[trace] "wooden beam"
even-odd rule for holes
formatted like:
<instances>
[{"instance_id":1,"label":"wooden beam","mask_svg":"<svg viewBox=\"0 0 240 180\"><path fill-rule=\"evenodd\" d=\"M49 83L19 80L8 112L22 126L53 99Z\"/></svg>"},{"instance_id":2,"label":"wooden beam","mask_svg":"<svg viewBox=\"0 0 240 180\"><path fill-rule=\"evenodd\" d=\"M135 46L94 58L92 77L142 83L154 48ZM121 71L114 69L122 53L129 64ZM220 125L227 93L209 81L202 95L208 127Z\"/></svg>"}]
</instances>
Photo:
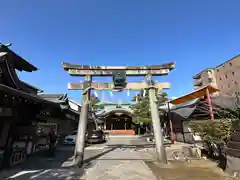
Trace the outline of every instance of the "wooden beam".
<instances>
[{"instance_id":1,"label":"wooden beam","mask_svg":"<svg viewBox=\"0 0 240 180\"><path fill-rule=\"evenodd\" d=\"M83 65L69 64L71 63L62 62L62 66L66 72L67 71L70 75L75 76L83 76L87 75L96 76L112 76L113 72L120 71L125 71L127 76L142 76L146 75L150 73L154 76L156 76L167 75L171 70L175 68L175 63L173 62L160 65L140 66L99 66Z\"/></svg>"},{"instance_id":2,"label":"wooden beam","mask_svg":"<svg viewBox=\"0 0 240 180\"><path fill-rule=\"evenodd\" d=\"M206 89L208 89L209 94L211 94L215 92L220 91L218 89L210 84L207 85L196 90L190 93L175 99L174 99L170 101L169 102L176 105L177 104L178 104L188 101L198 98L200 98L206 95Z\"/></svg>"},{"instance_id":3,"label":"wooden beam","mask_svg":"<svg viewBox=\"0 0 240 180\"><path fill-rule=\"evenodd\" d=\"M87 70L108 70L112 71L125 70L154 70L167 69L171 70L175 68L175 63L173 62L159 65L135 66L99 66L85 65L69 64L71 63L62 62L62 67L66 70L72 69Z\"/></svg>"},{"instance_id":4,"label":"wooden beam","mask_svg":"<svg viewBox=\"0 0 240 180\"><path fill-rule=\"evenodd\" d=\"M84 76L88 75L95 76L112 76L115 70L86 70L72 69L68 69L68 71L69 75L74 76ZM136 70L124 70L124 69L121 71L126 71L126 75L129 76L144 76L148 74L149 73L153 75L151 76L159 76L168 75L168 74L170 70L168 69L160 69L146 70L142 69Z\"/></svg>"},{"instance_id":5,"label":"wooden beam","mask_svg":"<svg viewBox=\"0 0 240 180\"><path fill-rule=\"evenodd\" d=\"M114 86L113 83L103 83L93 82L91 85L87 82L83 83L68 83L68 89L71 90L82 90L86 88L87 87L91 86L93 88L91 89L100 90L114 90ZM148 87L148 85L144 82L141 82L137 83L128 83L124 90L136 90L147 89ZM159 83L155 83L154 87L155 87L160 90L165 89L171 88L170 87L170 83L164 82L166 83L162 83L158 82Z\"/></svg>"}]
</instances>

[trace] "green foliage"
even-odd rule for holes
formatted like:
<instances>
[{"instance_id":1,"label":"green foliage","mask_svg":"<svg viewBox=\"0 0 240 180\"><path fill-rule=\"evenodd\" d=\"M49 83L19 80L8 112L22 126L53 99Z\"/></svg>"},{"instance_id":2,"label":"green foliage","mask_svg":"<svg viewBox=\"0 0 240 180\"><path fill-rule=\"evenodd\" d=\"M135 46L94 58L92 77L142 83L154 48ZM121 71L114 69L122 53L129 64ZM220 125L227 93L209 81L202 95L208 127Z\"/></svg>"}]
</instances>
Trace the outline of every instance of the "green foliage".
<instances>
[{"instance_id":1,"label":"green foliage","mask_svg":"<svg viewBox=\"0 0 240 180\"><path fill-rule=\"evenodd\" d=\"M133 121L136 123L141 123L139 122L147 123L151 122L151 116L149 100L148 98L142 98L141 101L139 101L131 107L133 111Z\"/></svg>"},{"instance_id":2,"label":"green foliage","mask_svg":"<svg viewBox=\"0 0 240 180\"><path fill-rule=\"evenodd\" d=\"M136 123L151 123L152 119L151 118L151 113L149 100L148 91L145 91L141 90L140 93L133 97L133 101L137 102L131 106L131 108L133 111L133 121ZM167 93L163 92L165 93L157 94L156 93L157 100L158 98L158 103L159 105L163 103L164 102L166 102L167 98Z\"/></svg>"},{"instance_id":3,"label":"green foliage","mask_svg":"<svg viewBox=\"0 0 240 180\"><path fill-rule=\"evenodd\" d=\"M230 119L223 119L219 120L215 120L213 121L209 120L195 121L191 121L189 125L190 125L190 127L195 133L199 134L204 141L209 142L221 141L226 143L229 139L232 133L233 129L234 120Z\"/></svg>"}]
</instances>

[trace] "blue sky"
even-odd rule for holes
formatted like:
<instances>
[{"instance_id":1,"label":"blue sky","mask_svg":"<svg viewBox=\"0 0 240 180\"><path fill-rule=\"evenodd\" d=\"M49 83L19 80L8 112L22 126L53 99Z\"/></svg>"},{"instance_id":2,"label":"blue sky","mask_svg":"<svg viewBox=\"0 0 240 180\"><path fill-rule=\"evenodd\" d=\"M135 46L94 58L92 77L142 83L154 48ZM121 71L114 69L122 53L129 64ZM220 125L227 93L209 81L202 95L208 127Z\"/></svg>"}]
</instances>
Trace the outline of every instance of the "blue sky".
<instances>
[{"instance_id":1,"label":"blue sky","mask_svg":"<svg viewBox=\"0 0 240 180\"><path fill-rule=\"evenodd\" d=\"M80 77L70 77L61 67L61 61L80 64L103 65L136 65L159 64L176 61L176 68L166 77L157 78L157 80L172 83L172 88L166 91L172 96L179 96L189 92L193 89L192 82L192 76L206 67L215 66L240 53L240 45L239 0L203 0L199 1L185 0L90 0L71 0L67 1L61 0L40 0L36 1L30 0L9 0L1 2L1 16L0 41L4 43L10 42L14 43L11 48L27 60L39 68L39 72L29 73L21 73L20 78L42 89L47 93L55 93L68 92L73 99L80 101L80 92L67 91L67 83L81 81ZM131 98L125 96L127 92L114 93L114 98L109 97L109 92L105 92L105 100L119 101L118 100L126 101ZM100 81L110 81L112 78L94 78ZM139 78L131 78L130 81L139 81ZM131 96L136 93L132 91Z\"/></svg>"}]
</instances>

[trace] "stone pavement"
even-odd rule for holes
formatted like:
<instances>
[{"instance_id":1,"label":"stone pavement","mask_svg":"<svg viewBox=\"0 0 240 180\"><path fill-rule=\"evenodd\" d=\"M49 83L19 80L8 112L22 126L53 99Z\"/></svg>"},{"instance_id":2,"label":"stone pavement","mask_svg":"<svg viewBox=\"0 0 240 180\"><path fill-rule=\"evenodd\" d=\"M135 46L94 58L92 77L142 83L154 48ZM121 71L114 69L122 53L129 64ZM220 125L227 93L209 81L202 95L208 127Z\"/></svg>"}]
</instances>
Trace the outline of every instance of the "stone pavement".
<instances>
[{"instance_id":1,"label":"stone pavement","mask_svg":"<svg viewBox=\"0 0 240 180\"><path fill-rule=\"evenodd\" d=\"M157 180L157 179L150 169L146 165L143 160L101 160L97 162L95 166L91 168L85 173L81 179L92 180Z\"/></svg>"},{"instance_id":2,"label":"stone pavement","mask_svg":"<svg viewBox=\"0 0 240 180\"><path fill-rule=\"evenodd\" d=\"M46 157L42 156L34 156L29 159L26 163L11 169L0 172L0 179L4 179L25 180L29 179L38 180L78 180L82 179L89 180L98 180L102 179L107 180L124 179L135 180L139 179L145 180L150 179L155 180L156 178L152 172L144 162L145 161L153 158L152 154L145 151L140 151L140 148L132 148L133 145L143 144L134 137L112 137L107 143L90 146L85 149L85 163L83 168L62 168L63 164L69 161L69 160L73 154L73 147L63 147L59 149L57 153L55 158L50 159Z\"/></svg>"},{"instance_id":3,"label":"stone pavement","mask_svg":"<svg viewBox=\"0 0 240 180\"><path fill-rule=\"evenodd\" d=\"M149 152L145 151L138 151L128 148L129 149L122 148L118 148L103 155L96 160L97 161L95 165L86 170L86 171L81 179L92 180L127 180L157 180L155 176L145 163L146 160L152 160L155 158Z\"/></svg>"},{"instance_id":4,"label":"stone pavement","mask_svg":"<svg viewBox=\"0 0 240 180\"><path fill-rule=\"evenodd\" d=\"M128 137L112 137L107 143L94 145L86 148L85 151L85 163L83 168L63 168L63 164L70 160L73 153L73 148L65 147L60 148L56 155L56 157L51 159L39 156L32 157L24 164L15 168L0 173L0 179L27 180L27 179L40 180L155 180L159 179L166 180L221 180L232 179L217 171L216 165L208 166L206 160L195 161L199 163L198 165L190 164L178 164L162 165L156 164L155 156L155 152L152 147L153 145L134 137ZM177 144L167 149L167 155L170 156L172 150L180 148L181 144Z\"/></svg>"},{"instance_id":5,"label":"stone pavement","mask_svg":"<svg viewBox=\"0 0 240 180\"><path fill-rule=\"evenodd\" d=\"M84 169L86 169L90 166L96 162L94 160L86 164L84 168L83 169L75 168L63 168L62 165L70 159L72 158L74 146L65 146L60 148L59 148L54 158L50 158L48 157L43 153L38 154L31 157L27 160L27 162L13 168L0 171L0 180L6 179L23 180L31 179L38 180L38 179L45 180L57 180L78 179L83 175L84 171ZM89 159L101 153L103 151L101 150L86 150L85 153L85 160Z\"/></svg>"}]
</instances>

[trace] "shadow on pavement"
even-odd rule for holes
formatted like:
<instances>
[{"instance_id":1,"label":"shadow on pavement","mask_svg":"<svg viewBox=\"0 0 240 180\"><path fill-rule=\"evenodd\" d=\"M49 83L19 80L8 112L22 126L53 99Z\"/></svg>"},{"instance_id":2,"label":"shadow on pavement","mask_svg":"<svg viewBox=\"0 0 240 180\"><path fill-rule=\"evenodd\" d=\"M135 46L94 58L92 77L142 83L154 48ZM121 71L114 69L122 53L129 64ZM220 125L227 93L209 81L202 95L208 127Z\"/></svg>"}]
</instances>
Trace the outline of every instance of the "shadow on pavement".
<instances>
[{"instance_id":1,"label":"shadow on pavement","mask_svg":"<svg viewBox=\"0 0 240 180\"><path fill-rule=\"evenodd\" d=\"M84 160L84 163L87 164L94 160L95 160L108 153L115 150L116 149L121 147L123 145L115 145L115 146L108 150L100 153L96 155L91 157Z\"/></svg>"},{"instance_id":2,"label":"shadow on pavement","mask_svg":"<svg viewBox=\"0 0 240 180\"><path fill-rule=\"evenodd\" d=\"M65 146L58 148L55 157L50 158L47 152L42 152L34 155L28 158L27 162L8 170L4 172L0 172L0 179L4 179L8 178L9 179L22 180L28 179L43 180L55 180L55 179L59 180L63 180L80 179L83 174L84 174L85 170L93 166L94 162L93 161L108 153L117 149L122 149L120 148L129 149L133 149L152 148L156 145L147 143L145 144L132 145L124 144L113 144L105 145L109 149L102 150L104 151L95 155L92 155L88 158L84 160L84 164L82 168L62 167L62 164L67 161L73 160L72 158L74 150L74 147ZM29 171L24 175L19 175L17 178L13 176L24 171ZM126 160L147 160L141 158L137 159L136 158L132 159L123 159ZM117 159L113 158L114 159L105 159L108 160L122 160L121 158ZM104 158L100 160L105 160Z\"/></svg>"},{"instance_id":3,"label":"shadow on pavement","mask_svg":"<svg viewBox=\"0 0 240 180\"><path fill-rule=\"evenodd\" d=\"M148 148L152 148L156 145L152 144L148 144L134 145L118 144L113 144L109 145L106 145L107 148L111 148L109 150L102 152L98 154L87 159L85 159L84 163L86 163L86 164L92 161L97 159L106 154L117 149L139 149ZM145 160L147 159L137 158L132 159L120 158L118 159L114 158L108 159L110 158L103 159L105 158L101 158L101 160Z\"/></svg>"},{"instance_id":4,"label":"shadow on pavement","mask_svg":"<svg viewBox=\"0 0 240 180\"><path fill-rule=\"evenodd\" d=\"M132 145L121 144L120 147L121 148L155 148L155 144L151 144L147 143L148 144L144 144ZM115 147L120 145L118 144L109 144L111 145L107 145L107 147ZM172 144L170 143L165 143L164 146L166 147L168 147Z\"/></svg>"},{"instance_id":5,"label":"shadow on pavement","mask_svg":"<svg viewBox=\"0 0 240 180\"><path fill-rule=\"evenodd\" d=\"M63 168L62 165L65 161L69 160L70 157L72 157L74 148L70 147L60 147L56 152L55 156L50 158L47 151L40 152L29 157L27 161L10 169L6 169L1 171L0 174L0 179L9 179L24 180L28 179L41 180L49 179L53 180L57 179L58 180L64 180L79 179L83 174L85 168L89 168L91 166L90 162L87 167L83 168Z\"/></svg>"}]
</instances>

